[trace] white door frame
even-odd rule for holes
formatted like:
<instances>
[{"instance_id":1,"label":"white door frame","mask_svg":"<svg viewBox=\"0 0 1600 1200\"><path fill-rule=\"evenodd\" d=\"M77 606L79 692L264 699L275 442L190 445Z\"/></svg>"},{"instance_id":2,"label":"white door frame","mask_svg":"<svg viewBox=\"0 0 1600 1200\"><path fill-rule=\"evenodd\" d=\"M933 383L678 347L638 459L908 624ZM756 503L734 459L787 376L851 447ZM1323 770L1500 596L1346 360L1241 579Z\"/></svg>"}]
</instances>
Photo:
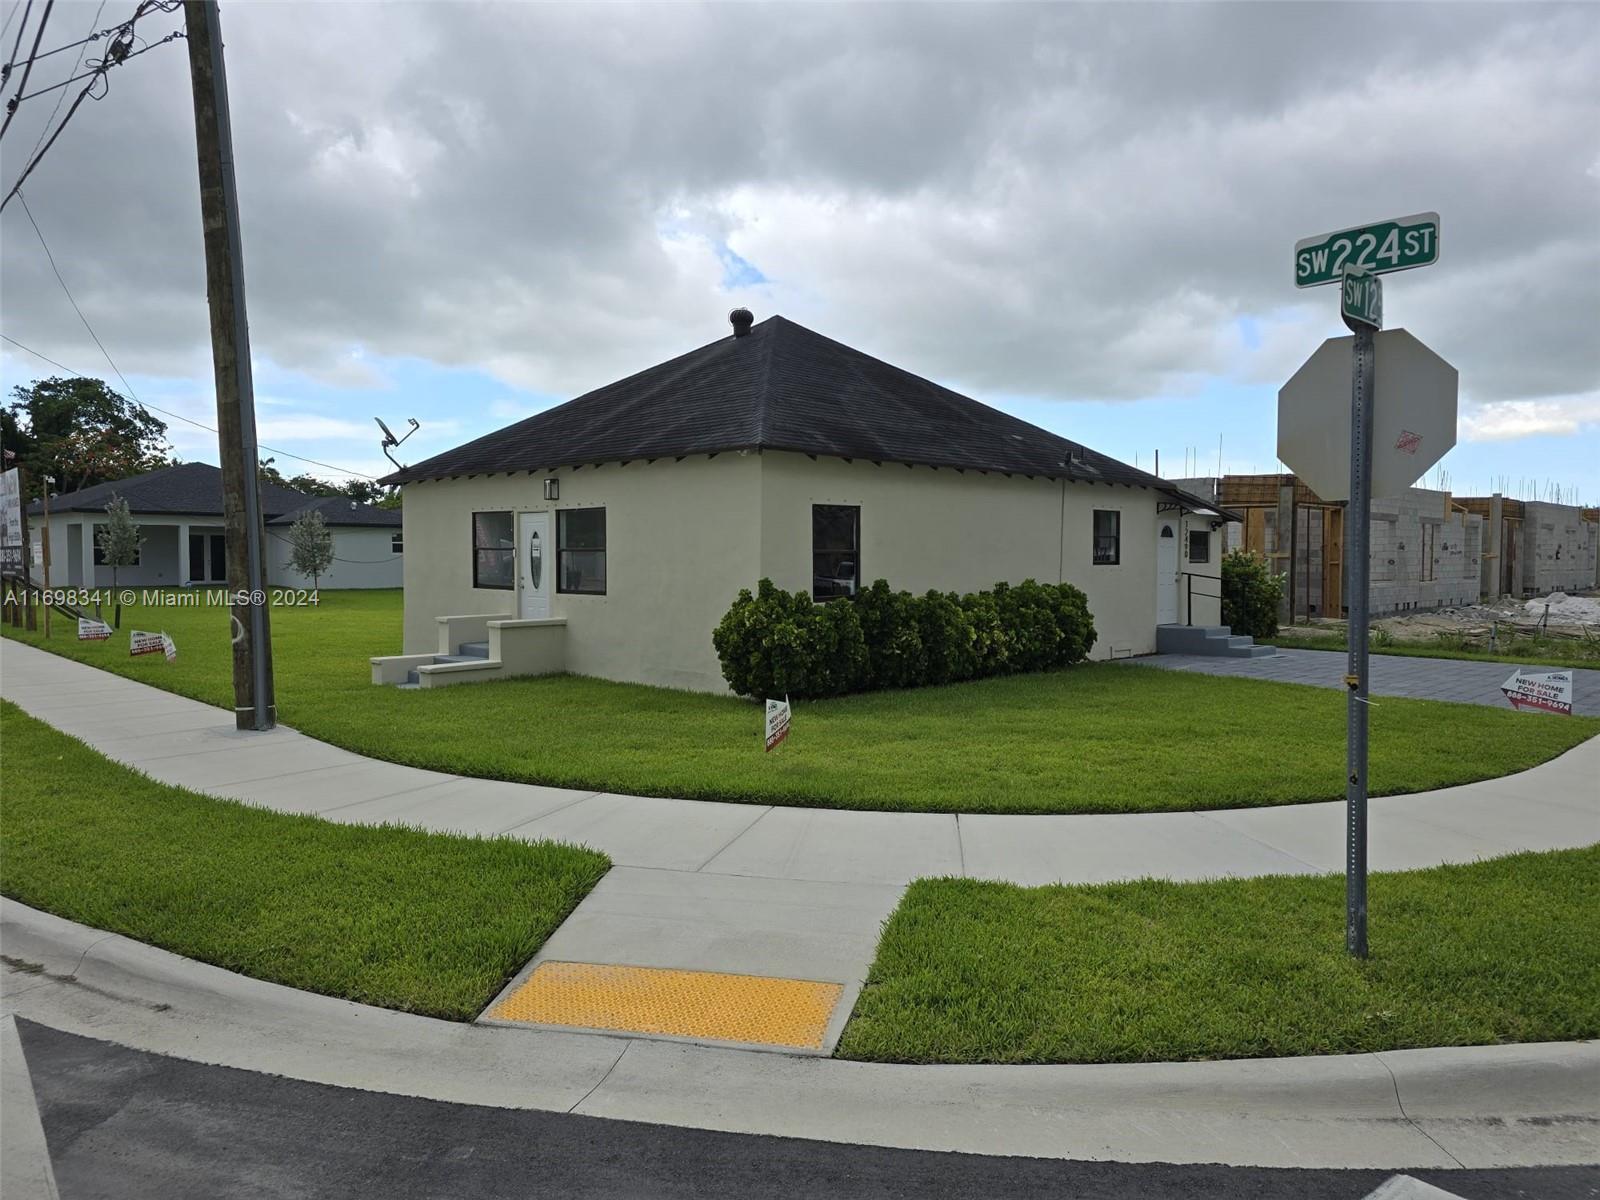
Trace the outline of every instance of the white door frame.
<instances>
[{"instance_id":1,"label":"white door frame","mask_svg":"<svg viewBox=\"0 0 1600 1200\"><path fill-rule=\"evenodd\" d=\"M1182 521L1178 518L1158 518L1156 533L1156 624L1177 624L1179 619L1178 588L1178 574L1180 567L1179 543L1182 535ZM1164 549L1170 543L1170 568L1163 566ZM1163 528L1171 528L1173 534L1169 537L1161 537Z\"/></svg>"},{"instance_id":2,"label":"white door frame","mask_svg":"<svg viewBox=\"0 0 1600 1200\"><path fill-rule=\"evenodd\" d=\"M553 535L553 514L548 510L520 511L516 514L515 528L517 595L517 614L520 619L548 619L551 615L551 597L556 566ZM533 553L533 538L537 534L538 554Z\"/></svg>"}]
</instances>

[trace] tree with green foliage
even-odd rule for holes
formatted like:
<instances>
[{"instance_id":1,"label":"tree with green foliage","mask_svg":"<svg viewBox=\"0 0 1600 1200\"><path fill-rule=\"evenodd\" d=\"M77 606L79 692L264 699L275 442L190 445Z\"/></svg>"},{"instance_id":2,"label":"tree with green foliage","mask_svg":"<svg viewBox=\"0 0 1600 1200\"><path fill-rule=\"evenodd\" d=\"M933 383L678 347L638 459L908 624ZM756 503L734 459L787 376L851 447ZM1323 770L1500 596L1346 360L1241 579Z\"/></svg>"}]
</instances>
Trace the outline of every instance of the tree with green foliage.
<instances>
[{"instance_id":1,"label":"tree with green foliage","mask_svg":"<svg viewBox=\"0 0 1600 1200\"><path fill-rule=\"evenodd\" d=\"M320 512L314 509L302 514L290 527L291 564L301 575L312 577L314 590L320 588L320 575L329 569L334 559L333 535Z\"/></svg>"},{"instance_id":2,"label":"tree with green foliage","mask_svg":"<svg viewBox=\"0 0 1600 1200\"><path fill-rule=\"evenodd\" d=\"M96 527L94 538L105 564L112 569L112 589L117 589L119 568L137 564L140 556L140 548L145 541L139 525L132 520L127 502L119 496L113 496L105 507L107 522Z\"/></svg>"},{"instance_id":3,"label":"tree with green foliage","mask_svg":"<svg viewBox=\"0 0 1600 1200\"><path fill-rule=\"evenodd\" d=\"M164 422L108 387L103 381L87 377L51 378L12 389L13 402L0 409L0 444L15 453L26 474L30 498L38 498L46 475L55 477L57 490L67 493L172 465Z\"/></svg>"},{"instance_id":4,"label":"tree with green foliage","mask_svg":"<svg viewBox=\"0 0 1600 1200\"><path fill-rule=\"evenodd\" d=\"M1221 565L1222 621L1233 633L1258 638L1272 637L1278 633L1279 604L1283 593L1284 575L1273 573L1266 559L1248 550L1236 549L1225 553Z\"/></svg>"},{"instance_id":5,"label":"tree with green foliage","mask_svg":"<svg viewBox=\"0 0 1600 1200\"><path fill-rule=\"evenodd\" d=\"M387 488L373 481L355 478L336 484L307 473L287 477L275 467L273 458L259 462L259 477L261 481L290 489L307 496L320 497L344 496L359 503L397 509L400 505L400 495L398 489Z\"/></svg>"}]
</instances>

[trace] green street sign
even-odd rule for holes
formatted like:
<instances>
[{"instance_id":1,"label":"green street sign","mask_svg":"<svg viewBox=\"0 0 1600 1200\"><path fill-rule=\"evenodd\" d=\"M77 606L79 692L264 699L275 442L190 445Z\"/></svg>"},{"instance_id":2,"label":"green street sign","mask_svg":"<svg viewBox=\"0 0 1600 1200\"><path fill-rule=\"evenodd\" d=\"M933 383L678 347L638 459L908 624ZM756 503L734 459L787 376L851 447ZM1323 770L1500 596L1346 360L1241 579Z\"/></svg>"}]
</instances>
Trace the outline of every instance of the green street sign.
<instances>
[{"instance_id":1,"label":"green street sign","mask_svg":"<svg viewBox=\"0 0 1600 1200\"><path fill-rule=\"evenodd\" d=\"M1374 330L1382 328L1382 287L1380 277L1371 273L1348 270L1344 276L1341 287L1341 315L1346 325L1354 331L1358 325L1369 327Z\"/></svg>"},{"instance_id":2,"label":"green street sign","mask_svg":"<svg viewBox=\"0 0 1600 1200\"><path fill-rule=\"evenodd\" d=\"M1315 287L1341 281L1348 267L1371 274L1385 274L1430 265L1437 261L1439 253L1439 214L1423 213L1299 240L1295 245L1294 274L1296 287Z\"/></svg>"}]
</instances>

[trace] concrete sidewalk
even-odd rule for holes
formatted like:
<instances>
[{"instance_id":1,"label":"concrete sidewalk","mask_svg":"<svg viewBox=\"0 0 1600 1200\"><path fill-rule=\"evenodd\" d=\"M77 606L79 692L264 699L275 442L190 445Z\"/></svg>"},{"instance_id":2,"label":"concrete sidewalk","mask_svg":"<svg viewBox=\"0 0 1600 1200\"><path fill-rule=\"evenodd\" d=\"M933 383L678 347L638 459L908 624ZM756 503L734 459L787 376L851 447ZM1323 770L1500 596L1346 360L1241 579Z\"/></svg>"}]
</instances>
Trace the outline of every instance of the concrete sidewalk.
<instances>
[{"instance_id":1,"label":"concrete sidewalk","mask_svg":"<svg viewBox=\"0 0 1600 1200\"><path fill-rule=\"evenodd\" d=\"M675 969L837 983L843 989L816 1054L831 1053L870 966L879 931L908 882L922 876L960 875L1025 884L1102 882L1147 876L1184 880L1342 870L1344 810L1340 802L1193 813L1049 816L888 813L759 806L605 794L459 777L367 759L283 728L264 734L238 732L222 710L8 640L0 643L0 693L39 718L161 781L274 809L349 823L403 822L432 830L585 843L609 854L616 865L542 949L530 968L546 961ZM1591 844L1600 834L1600 738L1516 776L1427 793L1376 799L1371 812L1371 868L1393 870Z\"/></svg>"},{"instance_id":2,"label":"concrete sidewalk","mask_svg":"<svg viewBox=\"0 0 1600 1200\"><path fill-rule=\"evenodd\" d=\"M1477 704L1506 709L1511 707L1499 687L1519 669L1514 664L1379 654L1370 655L1369 691L1372 695ZM1160 654L1116 661L1128 664L1191 672L1307 685L1342 690L1347 658L1343 651L1280 649L1271 657L1240 659L1178 654ZM1600 669L1573 669L1575 715L1600 715ZM1547 667L1528 667L1530 673L1555 670Z\"/></svg>"},{"instance_id":3,"label":"concrete sidewalk","mask_svg":"<svg viewBox=\"0 0 1600 1200\"><path fill-rule=\"evenodd\" d=\"M1092 1066L914 1067L766 1054L666 1042L453 1023L369 1007L254 980L0 900L0 936L7 948L0 1011L68 1032L184 1059L345 1087L493 1107L581 1113L661 1124L872 1145L1094 1161L1220 1163L1239 1166L1410 1169L1585 1164L1598 1159L1600 1046L1594 1043L1495 1046L1290 1059Z\"/></svg>"}]
</instances>

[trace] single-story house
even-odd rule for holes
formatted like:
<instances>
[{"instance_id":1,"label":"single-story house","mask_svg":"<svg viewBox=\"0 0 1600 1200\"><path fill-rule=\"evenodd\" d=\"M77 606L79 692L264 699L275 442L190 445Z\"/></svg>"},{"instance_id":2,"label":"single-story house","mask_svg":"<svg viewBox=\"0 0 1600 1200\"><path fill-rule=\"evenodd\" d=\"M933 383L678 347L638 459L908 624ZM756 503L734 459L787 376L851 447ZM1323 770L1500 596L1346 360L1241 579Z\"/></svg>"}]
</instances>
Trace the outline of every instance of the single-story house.
<instances>
[{"instance_id":1,"label":"single-story house","mask_svg":"<svg viewBox=\"0 0 1600 1200\"><path fill-rule=\"evenodd\" d=\"M109 587L113 577L96 542L95 529L106 522L106 506L115 496L125 500L144 540L137 564L117 568L116 583L131 587L216 586L226 583L222 476L219 468L195 461L55 496L50 501L51 587ZM309 587L312 581L291 567L288 529L305 511L320 510L333 535L335 562L319 580L323 588L393 588L402 584L401 513L341 497L315 497L263 480L259 492L266 536L266 569L268 586ZM27 510L36 560L42 551L43 503L36 501Z\"/></svg>"},{"instance_id":2,"label":"single-story house","mask_svg":"<svg viewBox=\"0 0 1600 1200\"><path fill-rule=\"evenodd\" d=\"M1173 485L777 316L759 322L736 309L733 334L386 477L404 488L404 655L374 661L374 682L431 685L554 670L704 691L726 691L711 633L739 592L764 578L822 600L847 595L881 577L897 589L973 591L1004 581L1070 581L1085 590L1098 629L1097 658L1154 652L1158 625L1215 624L1220 618L1220 527L1231 515Z\"/></svg>"}]
</instances>

